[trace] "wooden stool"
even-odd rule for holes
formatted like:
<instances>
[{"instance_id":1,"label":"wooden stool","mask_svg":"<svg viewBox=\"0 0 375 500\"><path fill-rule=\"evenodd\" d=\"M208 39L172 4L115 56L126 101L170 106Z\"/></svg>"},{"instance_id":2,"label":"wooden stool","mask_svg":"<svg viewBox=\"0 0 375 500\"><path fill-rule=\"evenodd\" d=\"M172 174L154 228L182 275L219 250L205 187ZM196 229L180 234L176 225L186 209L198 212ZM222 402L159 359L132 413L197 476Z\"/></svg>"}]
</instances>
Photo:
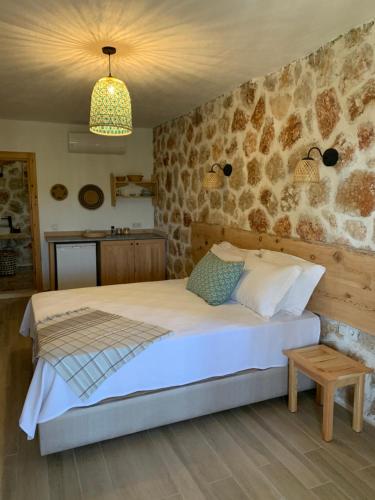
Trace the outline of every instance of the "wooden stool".
<instances>
[{"instance_id":1,"label":"wooden stool","mask_svg":"<svg viewBox=\"0 0 375 500\"><path fill-rule=\"evenodd\" d=\"M283 350L284 354L289 358L289 394L288 407L291 412L297 412L297 369L312 379L317 383L316 399L319 404L323 404L323 413L322 434L324 441L331 441L333 432L334 395L336 388L355 385L352 428L357 432L362 431L363 419L364 381L366 373L370 373L372 370L343 354L325 345L317 345L298 349Z\"/></svg>"}]
</instances>

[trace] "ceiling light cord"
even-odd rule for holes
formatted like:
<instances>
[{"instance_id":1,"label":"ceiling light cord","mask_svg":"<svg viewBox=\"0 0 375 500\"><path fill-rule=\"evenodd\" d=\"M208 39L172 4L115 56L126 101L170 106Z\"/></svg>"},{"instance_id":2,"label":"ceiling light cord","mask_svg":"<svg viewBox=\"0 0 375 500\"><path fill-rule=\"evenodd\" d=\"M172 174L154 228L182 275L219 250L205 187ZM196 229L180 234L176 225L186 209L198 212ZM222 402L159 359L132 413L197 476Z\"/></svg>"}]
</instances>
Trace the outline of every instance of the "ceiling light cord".
<instances>
[{"instance_id":1,"label":"ceiling light cord","mask_svg":"<svg viewBox=\"0 0 375 500\"><path fill-rule=\"evenodd\" d=\"M102 47L102 52L106 55L108 55L108 59L109 77L112 77L111 70L111 55L113 55L116 53L116 49L114 47L108 46L104 46L106 47Z\"/></svg>"}]
</instances>

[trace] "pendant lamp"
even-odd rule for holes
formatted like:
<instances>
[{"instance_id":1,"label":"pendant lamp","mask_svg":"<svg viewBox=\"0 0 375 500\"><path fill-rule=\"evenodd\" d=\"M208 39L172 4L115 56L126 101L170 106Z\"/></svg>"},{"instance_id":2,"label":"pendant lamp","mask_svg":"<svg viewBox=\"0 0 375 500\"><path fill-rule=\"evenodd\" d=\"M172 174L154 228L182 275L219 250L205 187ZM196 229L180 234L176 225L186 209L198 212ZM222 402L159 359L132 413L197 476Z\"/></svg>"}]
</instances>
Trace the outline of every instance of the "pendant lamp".
<instances>
[{"instance_id":1,"label":"pendant lamp","mask_svg":"<svg viewBox=\"0 0 375 500\"><path fill-rule=\"evenodd\" d=\"M109 75L98 80L95 84L93 89L91 98L90 117L89 127L91 132L99 135L112 136L124 136L132 133L132 123L131 100L128 90L124 82L112 76L111 71L111 55L116 53L115 47L103 47L101 51L109 57Z\"/></svg>"}]
</instances>

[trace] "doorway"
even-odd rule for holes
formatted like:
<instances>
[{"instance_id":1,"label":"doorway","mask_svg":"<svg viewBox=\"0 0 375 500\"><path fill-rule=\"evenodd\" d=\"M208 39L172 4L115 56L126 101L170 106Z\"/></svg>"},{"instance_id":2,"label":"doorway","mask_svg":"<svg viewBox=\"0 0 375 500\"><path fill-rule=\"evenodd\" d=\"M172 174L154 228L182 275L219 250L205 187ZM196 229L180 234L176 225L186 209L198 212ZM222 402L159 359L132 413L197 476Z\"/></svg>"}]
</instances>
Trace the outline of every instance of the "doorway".
<instances>
[{"instance_id":1,"label":"doorway","mask_svg":"<svg viewBox=\"0 0 375 500\"><path fill-rule=\"evenodd\" d=\"M31 295L34 291L42 291L42 278L37 184L35 162L35 154L27 152L0 152L0 298L6 296Z\"/></svg>"}]
</instances>

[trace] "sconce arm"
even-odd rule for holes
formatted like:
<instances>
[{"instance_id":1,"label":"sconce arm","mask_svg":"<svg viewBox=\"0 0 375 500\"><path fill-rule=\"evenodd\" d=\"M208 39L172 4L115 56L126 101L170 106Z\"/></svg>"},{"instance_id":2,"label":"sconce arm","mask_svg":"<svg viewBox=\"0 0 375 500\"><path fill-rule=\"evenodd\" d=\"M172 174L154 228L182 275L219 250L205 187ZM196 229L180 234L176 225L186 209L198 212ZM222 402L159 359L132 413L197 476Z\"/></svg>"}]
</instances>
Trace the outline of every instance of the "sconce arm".
<instances>
[{"instance_id":1,"label":"sconce arm","mask_svg":"<svg viewBox=\"0 0 375 500\"><path fill-rule=\"evenodd\" d=\"M310 156L311 151L315 149L316 150L318 151L322 159L324 165L327 166L335 166L337 163L339 159L339 155L338 151L334 148L329 148L324 151L324 153L323 154L319 148L314 146L314 147L310 148L308 152L308 154L306 158L303 159L308 160L314 160Z\"/></svg>"},{"instance_id":2,"label":"sconce arm","mask_svg":"<svg viewBox=\"0 0 375 500\"><path fill-rule=\"evenodd\" d=\"M223 168L219 163L214 163L211 167L209 172L215 172L214 167L218 167L222 170L224 175L226 176L230 176L232 172L232 166L229 164L225 164Z\"/></svg>"},{"instance_id":3,"label":"sconce arm","mask_svg":"<svg viewBox=\"0 0 375 500\"><path fill-rule=\"evenodd\" d=\"M308 151L308 153L306 159L314 159L310 157L310 155L311 151L316 150L318 151L322 159L323 157L323 155L319 147L313 146L315 147L311 147Z\"/></svg>"}]
</instances>

